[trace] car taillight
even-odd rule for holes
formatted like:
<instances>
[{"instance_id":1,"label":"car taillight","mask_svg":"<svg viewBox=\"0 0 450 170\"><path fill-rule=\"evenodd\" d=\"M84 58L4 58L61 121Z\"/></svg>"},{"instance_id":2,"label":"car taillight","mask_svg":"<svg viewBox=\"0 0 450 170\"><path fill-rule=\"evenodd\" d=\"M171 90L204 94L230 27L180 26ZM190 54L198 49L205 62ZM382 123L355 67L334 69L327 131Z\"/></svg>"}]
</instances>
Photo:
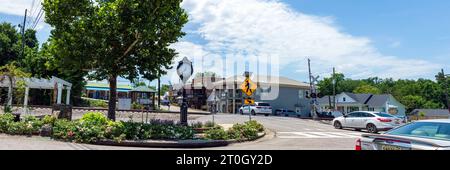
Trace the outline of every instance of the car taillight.
<instances>
[{"instance_id":1,"label":"car taillight","mask_svg":"<svg viewBox=\"0 0 450 170\"><path fill-rule=\"evenodd\" d=\"M383 122L391 122L392 120L391 119L381 118L377 118L378 121Z\"/></svg>"},{"instance_id":2,"label":"car taillight","mask_svg":"<svg viewBox=\"0 0 450 170\"><path fill-rule=\"evenodd\" d=\"M263 107L258 106L255 108L260 109Z\"/></svg>"},{"instance_id":3,"label":"car taillight","mask_svg":"<svg viewBox=\"0 0 450 170\"><path fill-rule=\"evenodd\" d=\"M359 139L356 141L355 150L362 150L361 145L361 139Z\"/></svg>"},{"instance_id":4,"label":"car taillight","mask_svg":"<svg viewBox=\"0 0 450 170\"><path fill-rule=\"evenodd\" d=\"M267 108L272 109L272 107L270 106Z\"/></svg>"}]
</instances>

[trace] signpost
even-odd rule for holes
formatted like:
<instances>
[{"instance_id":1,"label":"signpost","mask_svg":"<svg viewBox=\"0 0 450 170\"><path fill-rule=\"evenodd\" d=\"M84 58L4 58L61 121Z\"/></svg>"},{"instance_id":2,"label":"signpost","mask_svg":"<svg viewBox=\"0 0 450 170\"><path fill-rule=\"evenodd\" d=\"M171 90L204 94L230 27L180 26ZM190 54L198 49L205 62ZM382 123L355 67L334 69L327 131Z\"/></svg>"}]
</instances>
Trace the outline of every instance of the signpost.
<instances>
[{"instance_id":1,"label":"signpost","mask_svg":"<svg viewBox=\"0 0 450 170\"><path fill-rule=\"evenodd\" d=\"M249 72L245 72L244 74L245 78L244 82L240 85L242 92L248 97L244 98L244 103L245 105L249 105L248 107L249 115L249 119L251 122L251 109L249 106L254 104L255 102L253 98L252 97L254 92L256 91L257 87L256 83L252 82L250 79L250 74Z\"/></svg>"},{"instance_id":2,"label":"signpost","mask_svg":"<svg viewBox=\"0 0 450 170\"><path fill-rule=\"evenodd\" d=\"M182 104L180 110L180 123L183 125L188 125L187 121L188 107L186 99L186 91L184 86L188 79L192 76L193 72L193 69L192 62L187 59L187 57L184 57L183 60L178 63L177 69L177 73L182 81L183 83L183 91L182 96L183 94Z\"/></svg>"}]
</instances>

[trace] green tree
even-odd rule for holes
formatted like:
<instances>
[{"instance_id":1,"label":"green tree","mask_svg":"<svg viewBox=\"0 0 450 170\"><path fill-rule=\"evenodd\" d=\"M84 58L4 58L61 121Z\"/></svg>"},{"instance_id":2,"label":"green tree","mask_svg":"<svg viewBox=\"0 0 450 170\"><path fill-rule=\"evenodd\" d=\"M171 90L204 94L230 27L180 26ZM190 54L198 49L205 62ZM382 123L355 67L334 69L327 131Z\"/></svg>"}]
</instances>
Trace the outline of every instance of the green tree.
<instances>
[{"instance_id":1,"label":"green tree","mask_svg":"<svg viewBox=\"0 0 450 170\"><path fill-rule=\"evenodd\" d=\"M0 82L2 82L6 80L8 80L8 91L7 100L5 103L5 111L8 111L11 106L13 98L13 88L16 88L20 93L18 94L23 94L24 87L26 86L25 82L24 82L23 78L26 78L30 76L30 74L22 71L21 69L16 66L15 62L11 62L13 63L10 63L0 67Z\"/></svg>"},{"instance_id":2,"label":"green tree","mask_svg":"<svg viewBox=\"0 0 450 170\"><path fill-rule=\"evenodd\" d=\"M415 109L418 109L423 108L423 107L426 102L426 101L423 97L419 96L412 95L408 95L401 98L400 97L400 102L405 105L406 109L408 113Z\"/></svg>"},{"instance_id":3,"label":"green tree","mask_svg":"<svg viewBox=\"0 0 450 170\"><path fill-rule=\"evenodd\" d=\"M370 94L380 94L382 93L381 90L376 87L369 85L362 85L358 87L354 90L353 89L353 93L357 93Z\"/></svg>"},{"instance_id":4,"label":"green tree","mask_svg":"<svg viewBox=\"0 0 450 170\"><path fill-rule=\"evenodd\" d=\"M335 73L334 78L332 74L331 77L325 78L322 80L318 82L318 89L322 95L332 95L333 93L333 78L335 79L336 83L336 94L338 94L342 92L342 90L343 89L339 88L342 82L345 81L345 77L344 74L339 73Z\"/></svg>"},{"instance_id":5,"label":"green tree","mask_svg":"<svg viewBox=\"0 0 450 170\"><path fill-rule=\"evenodd\" d=\"M170 86L166 84L162 84L161 86L160 95L164 95L165 93L169 91L170 87Z\"/></svg>"},{"instance_id":6,"label":"green tree","mask_svg":"<svg viewBox=\"0 0 450 170\"><path fill-rule=\"evenodd\" d=\"M175 50L170 48L170 44L177 42L184 34L181 29L188 20L188 15L180 6L181 0L154 1L146 0L114 0L110 1L98 0L57 0L44 0L43 6L46 14L45 21L55 29L50 33L58 50L58 56L64 65L75 65L89 71L89 78L99 80L107 79L110 83L110 94L108 115L109 119L115 120L117 77L121 76L131 80L141 75L145 78L151 80L160 76L163 72L162 68L168 68L176 54Z\"/></svg>"},{"instance_id":7,"label":"green tree","mask_svg":"<svg viewBox=\"0 0 450 170\"><path fill-rule=\"evenodd\" d=\"M0 66L3 66L12 61L13 61L17 60L19 56L18 53L18 47L19 37L17 31L15 27L9 23L4 22L0 24Z\"/></svg>"}]
</instances>

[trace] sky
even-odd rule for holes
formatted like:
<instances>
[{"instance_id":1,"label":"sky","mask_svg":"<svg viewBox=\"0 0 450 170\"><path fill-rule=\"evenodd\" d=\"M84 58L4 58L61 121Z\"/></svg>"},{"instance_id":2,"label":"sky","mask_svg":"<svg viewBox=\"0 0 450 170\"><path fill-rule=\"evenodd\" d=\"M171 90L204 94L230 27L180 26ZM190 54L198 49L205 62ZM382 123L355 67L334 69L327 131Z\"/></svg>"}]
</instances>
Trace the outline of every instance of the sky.
<instances>
[{"instance_id":1,"label":"sky","mask_svg":"<svg viewBox=\"0 0 450 170\"><path fill-rule=\"evenodd\" d=\"M246 69L259 74L279 75L301 81L308 82L308 69L307 58L311 60L312 73L321 77L329 77L333 67L347 77L357 79L377 76L384 78L405 79L432 78L443 68L450 73L450 9L450 1L446 0L376 0L244 0L184 0L182 6L189 15L189 22L182 30L188 34L172 46L179 54L173 65L185 56L194 62L194 72L212 71L221 76L227 77L236 74L241 75ZM40 7L36 0L32 9L33 0L0 0L0 22L10 22L16 25L22 23L25 8L31 10L31 16L36 16ZM45 23L43 17L34 27L38 32L38 39L42 44L49 36L51 27ZM163 79L163 83L175 83L179 81L173 68ZM32 25L35 18L30 17L28 25Z\"/></svg>"}]
</instances>

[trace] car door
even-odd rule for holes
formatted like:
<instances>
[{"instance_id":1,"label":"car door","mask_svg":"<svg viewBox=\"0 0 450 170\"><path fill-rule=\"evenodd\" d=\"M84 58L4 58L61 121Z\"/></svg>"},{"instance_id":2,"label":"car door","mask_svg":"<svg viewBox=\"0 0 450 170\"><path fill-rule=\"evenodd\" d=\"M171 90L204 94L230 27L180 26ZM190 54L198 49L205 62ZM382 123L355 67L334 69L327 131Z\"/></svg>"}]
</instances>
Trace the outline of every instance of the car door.
<instances>
[{"instance_id":1,"label":"car door","mask_svg":"<svg viewBox=\"0 0 450 170\"><path fill-rule=\"evenodd\" d=\"M356 123L361 115L361 113L359 112L352 112L354 113L350 113L349 116L346 121L348 125L346 126L349 127L355 127L357 124Z\"/></svg>"},{"instance_id":2,"label":"car door","mask_svg":"<svg viewBox=\"0 0 450 170\"><path fill-rule=\"evenodd\" d=\"M359 116L358 118L354 120L354 127L357 128L364 128L366 127L366 123L370 118L375 117L371 114L363 112L359 112Z\"/></svg>"},{"instance_id":3,"label":"car door","mask_svg":"<svg viewBox=\"0 0 450 170\"><path fill-rule=\"evenodd\" d=\"M353 112L346 115L348 116L344 117L342 126L343 125L345 127L354 127L354 122L356 118L357 120L359 113L360 112Z\"/></svg>"}]
</instances>

